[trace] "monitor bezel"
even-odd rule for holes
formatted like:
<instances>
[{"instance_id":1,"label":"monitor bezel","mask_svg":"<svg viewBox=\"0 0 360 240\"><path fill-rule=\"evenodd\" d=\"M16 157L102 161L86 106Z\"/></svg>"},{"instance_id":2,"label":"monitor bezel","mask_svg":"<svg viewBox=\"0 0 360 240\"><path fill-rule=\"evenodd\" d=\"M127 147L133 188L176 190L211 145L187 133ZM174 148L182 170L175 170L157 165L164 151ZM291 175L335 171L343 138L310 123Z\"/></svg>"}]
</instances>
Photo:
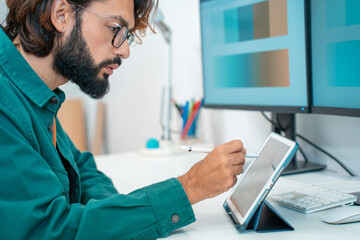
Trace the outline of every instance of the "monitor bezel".
<instances>
[{"instance_id":1,"label":"monitor bezel","mask_svg":"<svg viewBox=\"0 0 360 240\"><path fill-rule=\"evenodd\" d=\"M348 108L343 108L329 107L325 107L313 106L312 109L312 113L317 114L321 114L334 115L341 116L356 117L360 117L360 109Z\"/></svg>"},{"instance_id":2,"label":"monitor bezel","mask_svg":"<svg viewBox=\"0 0 360 240\"><path fill-rule=\"evenodd\" d=\"M203 107L207 108L218 109L240 110L259 111L271 112L284 113L310 113L310 109L309 107L293 106L276 106L256 105L228 105L212 104L208 104L204 103Z\"/></svg>"},{"instance_id":3,"label":"monitor bezel","mask_svg":"<svg viewBox=\"0 0 360 240\"><path fill-rule=\"evenodd\" d=\"M304 0L304 28L305 34L304 32L305 38L304 40L305 44L305 55L306 77L307 99L307 105L301 106L295 106L289 105L291 106L283 105L274 106L264 105L245 105L215 104L206 102L205 91L205 79L203 75L203 79L204 104L203 107L207 108L220 109L229 109L259 111L267 111L283 113L311 113L311 107L310 109L312 99L311 96L311 82L309 77L311 77L311 65L308 60L311 53L309 50L311 45L310 44L311 39L308 33L309 22L308 17L309 11L308 6L308 0ZM200 20L202 19L201 4L205 2L213 1L215 0L200 0L199 4ZM201 38L201 43L203 42L203 31L202 24L200 24ZM203 44L201 44L201 50L202 58L203 60L204 54ZM203 73L205 71L203 62L202 64Z\"/></svg>"}]
</instances>

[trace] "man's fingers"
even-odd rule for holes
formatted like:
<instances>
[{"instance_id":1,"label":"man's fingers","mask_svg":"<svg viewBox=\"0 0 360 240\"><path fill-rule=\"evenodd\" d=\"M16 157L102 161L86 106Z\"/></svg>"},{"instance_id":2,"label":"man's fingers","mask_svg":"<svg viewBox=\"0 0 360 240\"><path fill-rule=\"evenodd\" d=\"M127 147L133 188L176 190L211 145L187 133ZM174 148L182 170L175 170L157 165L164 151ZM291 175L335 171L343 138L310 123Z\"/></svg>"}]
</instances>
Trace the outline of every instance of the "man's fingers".
<instances>
[{"instance_id":1,"label":"man's fingers","mask_svg":"<svg viewBox=\"0 0 360 240\"><path fill-rule=\"evenodd\" d=\"M238 153L233 153L229 156L231 156L231 158L229 162L232 165L244 165L245 161L245 157L244 153L240 152L236 152Z\"/></svg>"},{"instance_id":2,"label":"man's fingers","mask_svg":"<svg viewBox=\"0 0 360 240\"><path fill-rule=\"evenodd\" d=\"M245 156L247 153L247 151L245 147L243 147L242 152Z\"/></svg>"},{"instance_id":3,"label":"man's fingers","mask_svg":"<svg viewBox=\"0 0 360 240\"><path fill-rule=\"evenodd\" d=\"M243 166L241 165L236 165L238 166L233 166L233 172L234 176L239 175L243 172Z\"/></svg>"},{"instance_id":4,"label":"man's fingers","mask_svg":"<svg viewBox=\"0 0 360 240\"><path fill-rule=\"evenodd\" d=\"M234 140L229 142L223 145L226 146L226 151L229 153L234 153L241 152L243 149L243 144L241 140Z\"/></svg>"},{"instance_id":5,"label":"man's fingers","mask_svg":"<svg viewBox=\"0 0 360 240\"><path fill-rule=\"evenodd\" d=\"M237 177L235 176L233 176L233 185L231 186L234 186L235 185L237 181Z\"/></svg>"}]
</instances>

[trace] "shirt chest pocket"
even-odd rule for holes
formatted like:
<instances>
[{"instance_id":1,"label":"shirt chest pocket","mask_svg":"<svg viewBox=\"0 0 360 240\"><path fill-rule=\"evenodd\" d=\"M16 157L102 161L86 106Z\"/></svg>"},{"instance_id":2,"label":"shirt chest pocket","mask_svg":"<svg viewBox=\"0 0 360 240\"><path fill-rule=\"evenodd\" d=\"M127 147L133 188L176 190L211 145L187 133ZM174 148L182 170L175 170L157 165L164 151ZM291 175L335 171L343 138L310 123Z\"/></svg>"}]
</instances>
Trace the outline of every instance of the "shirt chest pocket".
<instances>
[{"instance_id":1,"label":"shirt chest pocket","mask_svg":"<svg viewBox=\"0 0 360 240\"><path fill-rule=\"evenodd\" d=\"M55 174L62 186L63 192L63 194L66 198L69 203L69 198L70 184L68 174L65 169L62 168L57 166L51 166L51 168Z\"/></svg>"}]
</instances>

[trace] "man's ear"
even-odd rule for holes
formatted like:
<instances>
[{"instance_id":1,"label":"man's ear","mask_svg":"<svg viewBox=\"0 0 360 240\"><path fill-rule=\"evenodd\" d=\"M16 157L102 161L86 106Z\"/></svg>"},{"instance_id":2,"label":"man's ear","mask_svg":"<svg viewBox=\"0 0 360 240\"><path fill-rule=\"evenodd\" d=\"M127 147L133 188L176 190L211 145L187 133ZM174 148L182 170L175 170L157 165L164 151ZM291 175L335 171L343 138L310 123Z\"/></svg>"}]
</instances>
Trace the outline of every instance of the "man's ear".
<instances>
[{"instance_id":1,"label":"man's ear","mask_svg":"<svg viewBox=\"0 0 360 240\"><path fill-rule=\"evenodd\" d=\"M72 29L73 23L74 22L73 15L74 15L70 4L65 0L54 0L52 5L51 14L51 21L56 30L62 34L65 34L66 31Z\"/></svg>"}]
</instances>

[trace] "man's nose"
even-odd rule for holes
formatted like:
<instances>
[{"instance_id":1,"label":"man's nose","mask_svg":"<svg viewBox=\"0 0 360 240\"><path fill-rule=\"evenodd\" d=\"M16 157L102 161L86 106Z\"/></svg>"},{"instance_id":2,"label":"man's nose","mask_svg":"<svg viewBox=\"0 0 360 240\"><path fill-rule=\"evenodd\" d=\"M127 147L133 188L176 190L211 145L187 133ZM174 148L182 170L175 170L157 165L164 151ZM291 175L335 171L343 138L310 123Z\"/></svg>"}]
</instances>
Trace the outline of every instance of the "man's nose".
<instances>
[{"instance_id":1,"label":"man's nose","mask_svg":"<svg viewBox=\"0 0 360 240\"><path fill-rule=\"evenodd\" d=\"M122 44L120 47L116 48L114 48L114 54L118 56L122 59L127 59L130 55L130 50L127 38Z\"/></svg>"}]
</instances>

